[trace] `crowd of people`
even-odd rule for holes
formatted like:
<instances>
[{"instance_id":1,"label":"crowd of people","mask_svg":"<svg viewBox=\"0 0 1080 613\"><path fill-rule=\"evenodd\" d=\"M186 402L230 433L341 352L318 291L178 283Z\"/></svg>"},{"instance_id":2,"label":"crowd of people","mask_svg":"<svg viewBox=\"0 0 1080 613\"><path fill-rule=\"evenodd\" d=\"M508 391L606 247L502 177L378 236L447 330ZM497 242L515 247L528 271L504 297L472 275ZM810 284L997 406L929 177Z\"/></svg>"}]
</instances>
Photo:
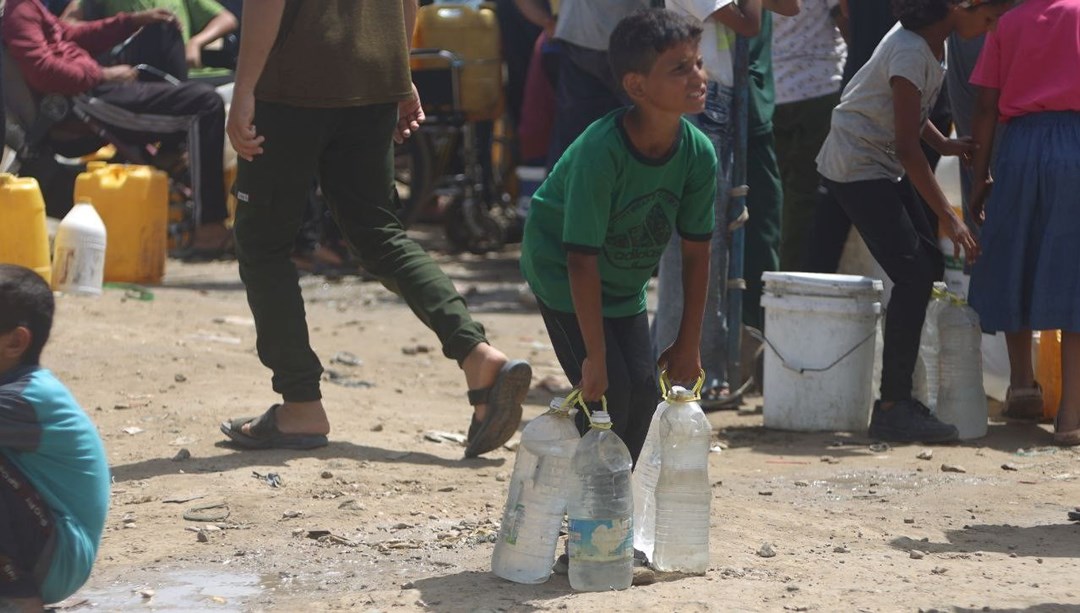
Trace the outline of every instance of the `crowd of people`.
<instances>
[{"instance_id":1,"label":"crowd of people","mask_svg":"<svg viewBox=\"0 0 1080 613\"><path fill-rule=\"evenodd\" d=\"M1080 273L1076 251L1080 220L1071 201L1080 190L1080 80L1080 0L783 0L668 0L666 11L648 0L563 0L555 13L545 0L502 2L504 24L534 32L531 41L508 36L517 52L511 87L525 88L539 66L552 95L554 128L547 149L548 176L533 198L524 233L521 265L566 376L588 402L611 399L613 428L637 458L657 399L657 367L677 383L696 380L719 319L711 286L728 248L725 236L744 214L729 207L735 69L731 54L737 35L750 38L745 324L761 328L761 273L780 268L834 273L843 239L853 225L896 286L886 310L882 394L871 415L870 436L887 441L949 442L958 435L912 396L912 377L931 287L944 273L938 230L952 239L972 267L971 301L986 330L1006 332L1012 369L1006 416L1034 420L1043 400L1031 365L1031 330L1062 329L1064 387L1053 434L1058 445L1080 445ZM416 0L357 3L353 0L266 0L245 15L229 120L212 88L193 79L167 86L137 79L130 62L161 62L176 70L199 69L197 47L236 23L232 13L205 11L200 26L153 3L95 1L47 8L40 0L8 0L1 30L5 46L37 93L91 93L128 112L157 115L159 128L141 130L118 115L116 126L144 139L186 136L201 207L200 247L216 249L223 209L220 155L225 134L239 155L235 241L240 273L255 320L258 356L272 372L272 389L282 400L257 417L228 419L220 430L241 449L310 449L327 445L330 428L319 387L322 366L311 346L296 267L289 261L315 177L360 265L401 296L463 370L471 410L466 457L496 450L518 430L532 369L493 347L452 283L395 218L394 147L421 129L425 113L409 72L407 34L416 22ZM40 364L54 309L52 292L34 272L0 264L0 501L7 512L0 520L0 604L32 611L70 595L86 580L95 556L108 502L108 467L93 425L64 387ZM933 153L960 157L969 165L964 217L956 214L933 176ZM648 280L659 266L661 283L678 288L653 336L645 302ZM141 29L149 34L129 62L103 66L93 58ZM529 100L518 92L515 114L527 125Z\"/></svg>"}]
</instances>

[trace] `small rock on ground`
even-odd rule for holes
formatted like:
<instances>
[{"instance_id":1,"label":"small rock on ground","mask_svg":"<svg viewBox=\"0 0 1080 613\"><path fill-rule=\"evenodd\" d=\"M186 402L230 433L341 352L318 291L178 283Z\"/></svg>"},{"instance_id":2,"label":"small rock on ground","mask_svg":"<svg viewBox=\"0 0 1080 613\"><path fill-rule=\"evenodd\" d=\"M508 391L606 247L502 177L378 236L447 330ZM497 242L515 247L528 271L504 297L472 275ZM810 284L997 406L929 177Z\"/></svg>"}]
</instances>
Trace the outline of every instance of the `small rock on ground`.
<instances>
[{"instance_id":1,"label":"small rock on ground","mask_svg":"<svg viewBox=\"0 0 1080 613\"><path fill-rule=\"evenodd\" d=\"M962 466L949 464L941 464L941 472L960 473L967 473L966 469Z\"/></svg>"},{"instance_id":2,"label":"small rock on ground","mask_svg":"<svg viewBox=\"0 0 1080 613\"><path fill-rule=\"evenodd\" d=\"M924 558L926 554L924 552L917 550L910 550L910 558L918 560Z\"/></svg>"},{"instance_id":3,"label":"small rock on ground","mask_svg":"<svg viewBox=\"0 0 1080 613\"><path fill-rule=\"evenodd\" d=\"M775 550L770 543L763 543L757 552L757 555L764 558L771 558L777 555Z\"/></svg>"},{"instance_id":4,"label":"small rock on ground","mask_svg":"<svg viewBox=\"0 0 1080 613\"><path fill-rule=\"evenodd\" d=\"M924 460L931 460L934 454L932 450L928 449L924 449L916 455L917 459Z\"/></svg>"}]
</instances>

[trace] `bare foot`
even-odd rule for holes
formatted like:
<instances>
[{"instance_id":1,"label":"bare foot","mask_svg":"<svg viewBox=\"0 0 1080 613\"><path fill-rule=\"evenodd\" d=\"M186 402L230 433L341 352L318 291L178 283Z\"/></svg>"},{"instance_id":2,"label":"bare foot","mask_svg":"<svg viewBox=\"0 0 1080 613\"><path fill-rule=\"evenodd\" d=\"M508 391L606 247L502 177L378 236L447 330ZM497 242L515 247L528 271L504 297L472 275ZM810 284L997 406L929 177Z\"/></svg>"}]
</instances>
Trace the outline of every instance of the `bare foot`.
<instances>
[{"instance_id":1,"label":"bare foot","mask_svg":"<svg viewBox=\"0 0 1080 613\"><path fill-rule=\"evenodd\" d=\"M484 389L492 386L495 382L501 369L508 361L507 356L487 343L479 343L462 362L462 368L465 373L467 385L470 390ZM477 419L482 421L486 414L486 404L475 405L474 414Z\"/></svg>"},{"instance_id":2,"label":"bare foot","mask_svg":"<svg viewBox=\"0 0 1080 613\"><path fill-rule=\"evenodd\" d=\"M276 412L277 426L282 433L291 434L329 434L330 430L328 419L321 401L312 401L308 402L283 402ZM250 436L251 423L242 425L241 431L245 434Z\"/></svg>"}]
</instances>

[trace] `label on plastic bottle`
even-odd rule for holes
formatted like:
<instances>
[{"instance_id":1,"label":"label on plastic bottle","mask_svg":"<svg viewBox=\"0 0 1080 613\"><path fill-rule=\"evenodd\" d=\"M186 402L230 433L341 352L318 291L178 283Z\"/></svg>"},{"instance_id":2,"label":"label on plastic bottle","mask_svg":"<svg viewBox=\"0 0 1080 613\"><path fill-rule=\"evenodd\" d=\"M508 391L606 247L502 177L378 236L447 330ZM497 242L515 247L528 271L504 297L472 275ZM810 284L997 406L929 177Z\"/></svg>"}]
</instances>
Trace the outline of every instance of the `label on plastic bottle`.
<instances>
[{"instance_id":1,"label":"label on plastic bottle","mask_svg":"<svg viewBox=\"0 0 1080 613\"><path fill-rule=\"evenodd\" d=\"M504 532L504 541L511 545L516 545L518 537L519 528L522 518L525 513L525 506L522 504L517 504L513 511L509 515L507 519L508 525Z\"/></svg>"},{"instance_id":2,"label":"label on plastic bottle","mask_svg":"<svg viewBox=\"0 0 1080 613\"><path fill-rule=\"evenodd\" d=\"M623 559L632 555L632 519L570 519L569 524L569 553L571 557L579 560L595 562L608 562Z\"/></svg>"}]
</instances>

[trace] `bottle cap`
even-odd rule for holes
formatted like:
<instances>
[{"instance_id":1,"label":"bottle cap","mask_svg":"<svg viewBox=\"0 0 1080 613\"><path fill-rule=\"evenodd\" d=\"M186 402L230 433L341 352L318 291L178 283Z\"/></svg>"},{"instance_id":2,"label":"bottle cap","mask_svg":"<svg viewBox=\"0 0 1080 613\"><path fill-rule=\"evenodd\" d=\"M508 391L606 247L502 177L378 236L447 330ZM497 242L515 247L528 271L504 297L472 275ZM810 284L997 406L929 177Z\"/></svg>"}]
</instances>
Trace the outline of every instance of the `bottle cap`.
<instances>
[{"instance_id":1,"label":"bottle cap","mask_svg":"<svg viewBox=\"0 0 1080 613\"><path fill-rule=\"evenodd\" d=\"M551 401L549 405L549 409L554 410L561 410L566 400L565 398L561 397L554 397Z\"/></svg>"},{"instance_id":2,"label":"bottle cap","mask_svg":"<svg viewBox=\"0 0 1080 613\"><path fill-rule=\"evenodd\" d=\"M595 425L606 424L611 424L611 419L609 413L602 411L597 411L592 413L590 419L591 423Z\"/></svg>"},{"instance_id":3,"label":"bottle cap","mask_svg":"<svg viewBox=\"0 0 1080 613\"><path fill-rule=\"evenodd\" d=\"M696 399L694 392L683 387L676 385L671 388L668 395L667 400L681 402L690 402Z\"/></svg>"}]
</instances>

